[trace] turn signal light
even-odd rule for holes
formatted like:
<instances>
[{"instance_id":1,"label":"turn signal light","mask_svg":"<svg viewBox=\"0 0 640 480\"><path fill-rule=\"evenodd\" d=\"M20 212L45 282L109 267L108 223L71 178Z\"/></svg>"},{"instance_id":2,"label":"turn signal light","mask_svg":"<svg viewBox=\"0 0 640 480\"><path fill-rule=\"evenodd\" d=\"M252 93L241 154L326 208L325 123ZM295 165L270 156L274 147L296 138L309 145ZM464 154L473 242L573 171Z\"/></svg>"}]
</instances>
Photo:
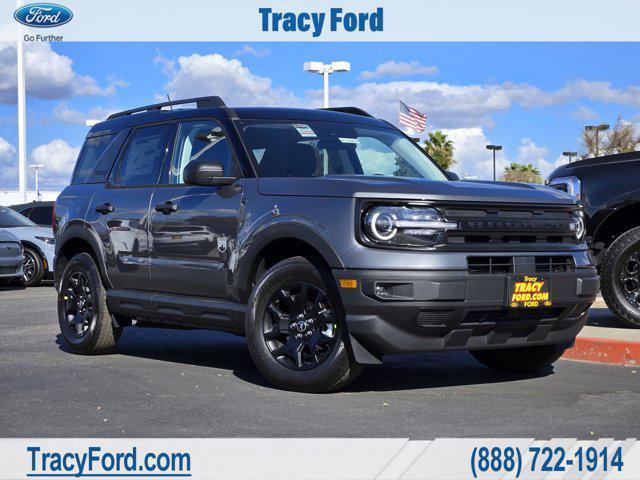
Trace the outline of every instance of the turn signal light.
<instances>
[{"instance_id":1,"label":"turn signal light","mask_svg":"<svg viewBox=\"0 0 640 480\"><path fill-rule=\"evenodd\" d=\"M355 279L340 279L339 282L341 288L349 289L353 289L357 288L357 280Z\"/></svg>"}]
</instances>

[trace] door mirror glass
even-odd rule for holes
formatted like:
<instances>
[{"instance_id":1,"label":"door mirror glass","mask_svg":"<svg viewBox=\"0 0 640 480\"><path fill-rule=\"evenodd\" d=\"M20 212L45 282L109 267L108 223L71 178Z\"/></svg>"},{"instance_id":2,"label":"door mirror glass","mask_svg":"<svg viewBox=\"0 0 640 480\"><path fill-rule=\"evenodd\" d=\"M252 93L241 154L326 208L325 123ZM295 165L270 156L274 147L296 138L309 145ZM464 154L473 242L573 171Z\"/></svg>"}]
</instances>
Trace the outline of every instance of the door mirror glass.
<instances>
[{"instance_id":1,"label":"door mirror glass","mask_svg":"<svg viewBox=\"0 0 640 480\"><path fill-rule=\"evenodd\" d=\"M225 177L224 168L220 162L208 160L193 160L187 164L182 173L185 185L195 185L208 186L215 185L219 186L232 184L236 179L236 177Z\"/></svg>"}]
</instances>

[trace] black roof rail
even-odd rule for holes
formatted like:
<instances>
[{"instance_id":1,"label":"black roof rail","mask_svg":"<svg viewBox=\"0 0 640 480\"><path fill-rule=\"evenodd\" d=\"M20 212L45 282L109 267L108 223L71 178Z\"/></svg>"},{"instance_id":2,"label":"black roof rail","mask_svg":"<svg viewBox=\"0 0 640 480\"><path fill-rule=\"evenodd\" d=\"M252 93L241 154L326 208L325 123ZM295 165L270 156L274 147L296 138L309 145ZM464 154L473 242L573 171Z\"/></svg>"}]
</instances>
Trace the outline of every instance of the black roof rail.
<instances>
[{"instance_id":1,"label":"black roof rail","mask_svg":"<svg viewBox=\"0 0 640 480\"><path fill-rule=\"evenodd\" d=\"M207 108L224 107L226 106L223 100L218 96L209 96L205 97L198 97L186 99L169 101L145 106L120 112L111 115L106 119L108 120L129 115L136 113L162 109L164 107L170 107L183 104L196 103L197 108Z\"/></svg>"},{"instance_id":2,"label":"black roof rail","mask_svg":"<svg viewBox=\"0 0 640 480\"><path fill-rule=\"evenodd\" d=\"M348 107L336 107L322 108L322 110L326 110L331 111L346 113L362 116L373 118L376 118L369 113L357 107L352 107L346 106Z\"/></svg>"}]
</instances>

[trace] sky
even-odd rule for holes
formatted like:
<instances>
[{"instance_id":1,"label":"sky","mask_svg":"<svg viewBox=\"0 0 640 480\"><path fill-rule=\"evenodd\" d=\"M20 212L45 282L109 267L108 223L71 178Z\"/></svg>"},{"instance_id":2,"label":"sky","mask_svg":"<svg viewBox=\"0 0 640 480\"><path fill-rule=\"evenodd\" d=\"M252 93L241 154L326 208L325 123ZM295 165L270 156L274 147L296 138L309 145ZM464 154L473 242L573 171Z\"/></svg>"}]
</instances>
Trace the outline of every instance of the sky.
<instances>
[{"instance_id":1,"label":"sky","mask_svg":"<svg viewBox=\"0 0 640 480\"><path fill-rule=\"evenodd\" d=\"M322 77L302 71L303 61L351 61L351 71L331 75L331 106L356 106L397 125L397 98L427 115L427 132L442 128L455 143L456 173L489 180L492 173L491 153L484 148L489 143L504 145L497 162L499 173L509 162L532 163L545 175L565 161L561 153L568 150L581 151L580 127L604 122L614 124L618 118L640 125L640 44L512 43L67 43L25 43L27 98L27 154L29 163L41 163L41 190L59 190L66 185L86 133L85 119L102 119L112 112L164 100L168 92L173 99L205 95L220 95L229 106L293 106L318 109L322 104ZM17 157L16 56L15 44L0 43L0 190L17 189ZM29 188L33 188L33 171L29 172Z\"/></svg>"}]
</instances>

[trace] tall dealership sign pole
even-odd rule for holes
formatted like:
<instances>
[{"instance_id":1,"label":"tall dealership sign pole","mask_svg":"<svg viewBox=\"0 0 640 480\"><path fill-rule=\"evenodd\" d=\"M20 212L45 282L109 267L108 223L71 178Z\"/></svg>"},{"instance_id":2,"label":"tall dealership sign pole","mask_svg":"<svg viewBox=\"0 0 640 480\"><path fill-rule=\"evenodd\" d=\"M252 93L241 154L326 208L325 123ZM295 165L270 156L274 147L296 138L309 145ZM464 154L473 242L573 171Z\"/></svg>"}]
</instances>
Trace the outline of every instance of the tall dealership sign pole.
<instances>
[{"instance_id":1,"label":"tall dealership sign pole","mask_svg":"<svg viewBox=\"0 0 640 480\"><path fill-rule=\"evenodd\" d=\"M22 38L18 36L17 41L17 63L18 117L18 149L19 171L19 192L23 203L27 203L27 180L26 141L26 100L23 43ZM22 0L18 0L17 5L18 9L22 4ZM18 35L21 34L21 29L18 29Z\"/></svg>"},{"instance_id":2,"label":"tall dealership sign pole","mask_svg":"<svg viewBox=\"0 0 640 480\"><path fill-rule=\"evenodd\" d=\"M316 73L323 75L323 108L329 108L329 75L335 72L341 72L350 71L350 63L345 61L338 61L336 62L332 62L328 64L324 64L321 62L305 62L303 66L304 71Z\"/></svg>"}]
</instances>

